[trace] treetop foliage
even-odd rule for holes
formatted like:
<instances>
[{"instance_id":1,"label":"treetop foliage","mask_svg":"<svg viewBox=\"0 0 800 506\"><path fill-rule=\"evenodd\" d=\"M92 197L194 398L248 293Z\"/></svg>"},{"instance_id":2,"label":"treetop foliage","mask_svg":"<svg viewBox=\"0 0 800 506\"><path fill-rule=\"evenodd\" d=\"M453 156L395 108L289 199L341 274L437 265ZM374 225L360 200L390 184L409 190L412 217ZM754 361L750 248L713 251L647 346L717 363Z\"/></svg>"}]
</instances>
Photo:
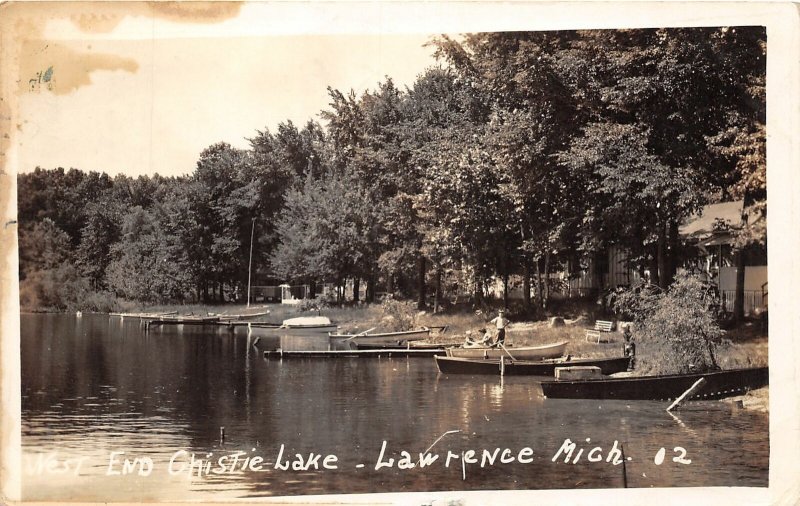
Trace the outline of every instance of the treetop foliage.
<instances>
[{"instance_id":1,"label":"treetop foliage","mask_svg":"<svg viewBox=\"0 0 800 506\"><path fill-rule=\"evenodd\" d=\"M244 296L251 248L258 277L301 283L366 280L371 294L379 284L388 291L425 296L425 284L447 272L471 272L474 287L515 273L546 287L552 270L572 270L612 244L626 248L631 268L653 273L653 281L666 289L680 264L693 252L679 241L678 226L706 203L742 198L751 217L738 245L766 242L765 95L766 34L763 27L686 28L483 33L433 37L429 44L440 62L421 73L410 87L400 90L389 76L368 91L328 89L329 106L319 114L323 124L310 120L300 128L290 121L254 134L245 150L220 141L201 152L192 175L176 178L115 176L72 169L37 170L19 177L20 244L40 241L67 252L60 262L72 264L91 287L127 298L158 301ZM25 253L21 259L22 277L51 268L52 262Z\"/></svg>"}]
</instances>

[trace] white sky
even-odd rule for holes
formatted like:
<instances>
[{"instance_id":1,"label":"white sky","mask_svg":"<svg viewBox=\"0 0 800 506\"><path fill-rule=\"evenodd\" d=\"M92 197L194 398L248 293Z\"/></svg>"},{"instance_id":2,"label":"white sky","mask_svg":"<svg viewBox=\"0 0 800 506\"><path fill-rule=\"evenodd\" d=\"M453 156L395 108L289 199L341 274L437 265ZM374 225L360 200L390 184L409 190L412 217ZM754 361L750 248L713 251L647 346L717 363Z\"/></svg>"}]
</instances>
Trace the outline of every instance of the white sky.
<instances>
[{"instance_id":1,"label":"white sky","mask_svg":"<svg viewBox=\"0 0 800 506\"><path fill-rule=\"evenodd\" d=\"M17 136L19 171L26 172L36 168L72 167L111 173L177 175L191 173L201 150L222 140L238 147L247 147L246 138L267 127L273 132L277 124L288 119L300 127L309 119L319 120L318 113L328 107L327 85L344 91L372 89L388 75L399 86L411 86L417 75L436 62L431 56L433 49L421 47L431 37L422 34L300 35L258 36L241 18L211 25L179 24L158 20L158 38L153 38L154 20L141 17L127 17L112 32L96 35L81 32L67 20L49 22L44 36L81 54L111 54L136 61L137 71L95 70L90 73L91 83L63 95L47 92L27 93L20 96L20 116L26 120ZM246 19L254 14L245 7L239 17ZM54 67L54 79L59 79L59 64ZM231 33L249 35L244 37L225 36Z\"/></svg>"},{"instance_id":2,"label":"white sky","mask_svg":"<svg viewBox=\"0 0 800 506\"><path fill-rule=\"evenodd\" d=\"M130 70L93 70L87 75L91 82L57 95L45 91L20 94L17 125L10 157L19 172L62 166L115 173L176 175L191 173L201 150L221 140L243 148L258 129L273 128L288 118L300 126L328 107L327 84L344 91L372 89L388 75L401 87L412 84L417 75L433 64L432 49L422 47L432 34L486 31L616 27L626 19L631 26L690 26L758 24L769 17L769 10L735 9L730 6L708 7L714 17L698 16L696 9L680 10L666 4L658 14L652 6L639 3L445 2L267 2L244 4L238 16L217 23L179 22L149 16L147 8L137 4L125 16L86 14L48 17L40 38L51 45L49 55L36 50L27 57L42 60L19 76L24 84L36 70L44 70L55 59L54 78L98 67L97 60L126 58L128 65L109 64L100 68L126 67ZM113 29L91 31L81 30L79 21L96 18ZM84 4L60 3L60 8Z\"/></svg>"}]
</instances>

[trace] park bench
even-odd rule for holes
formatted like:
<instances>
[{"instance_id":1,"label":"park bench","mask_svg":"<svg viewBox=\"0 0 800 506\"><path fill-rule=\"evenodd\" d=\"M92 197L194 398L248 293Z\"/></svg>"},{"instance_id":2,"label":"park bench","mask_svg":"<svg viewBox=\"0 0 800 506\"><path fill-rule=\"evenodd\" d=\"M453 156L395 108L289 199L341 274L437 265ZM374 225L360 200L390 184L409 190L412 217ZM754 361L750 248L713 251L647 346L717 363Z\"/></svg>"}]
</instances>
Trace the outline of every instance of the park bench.
<instances>
[{"instance_id":1,"label":"park bench","mask_svg":"<svg viewBox=\"0 0 800 506\"><path fill-rule=\"evenodd\" d=\"M586 331L585 338L588 342L591 339L599 343L603 334L612 332L613 322L609 321L597 320L593 329L587 329Z\"/></svg>"}]
</instances>

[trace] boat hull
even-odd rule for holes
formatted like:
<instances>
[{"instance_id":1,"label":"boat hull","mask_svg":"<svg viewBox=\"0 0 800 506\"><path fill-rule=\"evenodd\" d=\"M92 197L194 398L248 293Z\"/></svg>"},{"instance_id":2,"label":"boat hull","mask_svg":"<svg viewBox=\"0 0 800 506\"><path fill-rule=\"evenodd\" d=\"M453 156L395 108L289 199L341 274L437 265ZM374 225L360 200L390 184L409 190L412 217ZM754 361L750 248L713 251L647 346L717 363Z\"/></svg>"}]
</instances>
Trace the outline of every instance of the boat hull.
<instances>
[{"instance_id":1,"label":"boat hull","mask_svg":"<svg viewBox=\"0 0 800 506\"><path fill-rule=\"evenodd\" d=\"M583 359L535 361L524 361L507 359L503 360L502 369L504 375L554 376L556 367L585 366L593 366L600 367L602 374L611 374L626 371L629 363L629 357L617 357L615 358ZM451 357L442 357L436 356L436 363L439 371L445 374L469 374L473 375L492 374L496 375L501 373L501 365L500 360L482 359L471 359Z\"/></svg>"},{"instance_id":2,"label":"boat hull","mask_svg":"<svg viewBox=\"0 0 800 506\"><path fill-rule=\"evenodd\" d=\"M540 360L560 357L564 355L568 341L561 342L541 346L537 346L494 348L476 347L472 348L448 348L447 355L451 357L477 359L486 359L499 360L502 356L508 359L512 357L516 360Z\"/></svg>"},{"instance_id":3,"label":"boat hull","mask_svg":"<svg viewBox=\"0 0 800 506\"><path fill-rule=\"evenodd\" d=\"M389 358L428 357L444 354L444 350L440 348L438 349L423 349L419 350L411 349L384 349L362 350L281 350L283 349L264 351L264 358L276 358L280 359L297 358L303 359L318 358Z\"/></svg>"},{"instance_id":4,"label":"boat hull","mask_svg":"<svg viewBox=\"0 0 800 506\"><path fill-rule=\"evenodd\" d=\"M654 400L668 400L675 399L687 390L700 378L705 378L706 384L691 399L713 399L740 394L749 390L768 385L769 375L767 367L759 368L736 369L706 373L602 379L596 380L550 381L541 383L544 396L550 398L595 399Z\"/></svg>"},{"instance_id":5,"label":"boat hull","mask_svg":"<svg viewBox=\"0 0 800 506\"><path fill-rule=\"evenodd\" d=\"M413 350L428 349L442 350L442 354L449 345L430 343L421 343L418 341L414 341L413 344L409 343L403 344L389 343L391 344L379 344L381 343L374 344L370 343L362 344L358 344L358 343L351 345L351 349L364 350L402 350L409 349Z\"/></svg>"},{"instance_id":6,"label":"boat hull","mask_svg":"<svg viewBox=\"0 0 800 506\"><path fill-rule=\"evenodd\" d=\"M287 335L317 335L327 338L327 334L337 329L336 324L326 325L292 326L274 325L254 325L248 325L248 331L251 337L261 337Z\"/></svg>"}]
</instances>

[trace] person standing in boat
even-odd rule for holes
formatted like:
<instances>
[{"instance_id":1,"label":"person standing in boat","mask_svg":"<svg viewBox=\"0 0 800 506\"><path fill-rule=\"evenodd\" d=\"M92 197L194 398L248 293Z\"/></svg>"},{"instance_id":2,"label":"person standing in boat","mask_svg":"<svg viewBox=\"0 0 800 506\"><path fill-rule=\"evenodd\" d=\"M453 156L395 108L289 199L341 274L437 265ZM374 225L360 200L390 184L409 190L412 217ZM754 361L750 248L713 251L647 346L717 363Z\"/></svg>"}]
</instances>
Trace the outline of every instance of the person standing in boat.
<instances>
[{"instance_id":1,"label":"person standing in boat","mask_svg":"<svg viewBox=\"0 0 800 506\"><path fill-rule=\"evenodd\" d=\"M496 327L497 331L495 342L495 346L499 346L504 345L506 331L506 327L511 323L505 316L505 310L501 309L498 313L498 316L491 320L490 323L494 323Z\"/></svg>"}]
</instances>

